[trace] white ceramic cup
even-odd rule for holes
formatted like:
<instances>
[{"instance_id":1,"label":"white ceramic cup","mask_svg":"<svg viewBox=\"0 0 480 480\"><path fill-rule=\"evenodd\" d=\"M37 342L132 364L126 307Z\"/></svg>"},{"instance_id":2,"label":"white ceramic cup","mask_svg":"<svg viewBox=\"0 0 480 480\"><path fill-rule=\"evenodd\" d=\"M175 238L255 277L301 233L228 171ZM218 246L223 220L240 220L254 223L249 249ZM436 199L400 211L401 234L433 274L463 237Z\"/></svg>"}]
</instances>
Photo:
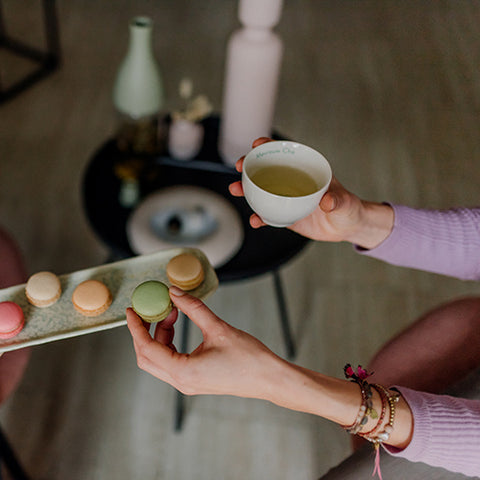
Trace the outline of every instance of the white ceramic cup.
<instances>
[{"instance_id":1,"label":"white ceramic cup","mask_svg":"<svg viewBox=\"0 0 480 480\"><path fill-rule=\"evenodd\" d=\"M332 171L330 165L323 155L310 147L291 141L273 141L262 144L250 151L246 156L243 163L242 182L245 197L252 210L257 213L266 224L276 227L286 227L308 216L316 209L329 186L332 178ZM251 178L259 169L268 166L289 166L302 170L315 180L318 189L312 194L294 197L277 195L264 190L254 183Z\"/></svg>"}]
</instances>

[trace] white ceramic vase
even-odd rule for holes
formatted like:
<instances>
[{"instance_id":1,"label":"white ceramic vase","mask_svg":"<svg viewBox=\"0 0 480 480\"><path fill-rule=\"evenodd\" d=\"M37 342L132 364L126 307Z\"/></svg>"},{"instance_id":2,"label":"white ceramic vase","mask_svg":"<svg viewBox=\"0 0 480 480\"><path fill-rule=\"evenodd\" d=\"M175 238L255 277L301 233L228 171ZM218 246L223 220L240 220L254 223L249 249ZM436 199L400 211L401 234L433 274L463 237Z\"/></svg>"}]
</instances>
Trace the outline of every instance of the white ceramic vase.
<instances>
[{"instance_id":1,"label":"white ceramic vase","mask_svg":"<svg viewBox=\"0 0 480 480\"><path fill-rule=\"evenodd\" d=\"M121 64L116 77L113 93L114 106L122 113L136 119L157 114L163 105L164 97L163 84L159 66L154 55L152 43L153 23L149 17L134 17L129 26L130 34L128 48L125 58Z\"/></svg>"},{"instance_id":2,"label":"white ceramic vase","mask_svg":"<svg viewBox=\"0 0 480 480\"><path fill-rule=\"evenodd\" d=\"M120 126L118 134L118 144L121 150L126 150L136 153L154 153L158 148L158 121L159 113L164 104L164 92L161 72L153 51L153 21L147 17L136 17L131 20L129 27L129 40L127 52L119 68L115 81L113 91L113 104L120 114Z\"/></svg>"}]
</instances>

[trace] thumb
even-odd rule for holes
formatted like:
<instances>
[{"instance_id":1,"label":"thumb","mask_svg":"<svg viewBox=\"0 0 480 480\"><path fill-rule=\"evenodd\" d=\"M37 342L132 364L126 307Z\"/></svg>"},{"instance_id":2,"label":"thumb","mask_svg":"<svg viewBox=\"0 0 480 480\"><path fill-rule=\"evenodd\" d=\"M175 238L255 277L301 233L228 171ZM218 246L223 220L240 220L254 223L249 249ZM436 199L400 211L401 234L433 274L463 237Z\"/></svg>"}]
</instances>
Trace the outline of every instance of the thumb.
<instances>
[{"instance_id":1,"label":"thumb","mask_svg":"<svg viewBox=\"0 0 480 480\"><path fill-rule=\"evenodd\" d=\"M326 213L330 213L341 208L350 194L340 183L335 177L333 177L330 186L328 190L322 198L319 205L322 211Z\"/></svg>"},{"instance_id":2,"label":"thumb","mask_svg":"<svg viewBox=\"0 0 480 480\"><path fill-rule=\"evenodd\" d=\"M330 213L334 211L339 205L339 199L337 195L333 192L332 191L328 191L322 198L319 205L320 205L321 210L326 213Z\"/></svg>"},{"instance_id":3,"label":"thumb","mask_svg":"<svg viewBox=\"0 0 480 480\"><path fill-rule=\"evenodd\" d=\"M214 327L221 321L201 300L185 292L179 288L172 285L169 290L170 296L175 306L197 325L204 334L210 329Z\"/></svg>"}]
</instances>

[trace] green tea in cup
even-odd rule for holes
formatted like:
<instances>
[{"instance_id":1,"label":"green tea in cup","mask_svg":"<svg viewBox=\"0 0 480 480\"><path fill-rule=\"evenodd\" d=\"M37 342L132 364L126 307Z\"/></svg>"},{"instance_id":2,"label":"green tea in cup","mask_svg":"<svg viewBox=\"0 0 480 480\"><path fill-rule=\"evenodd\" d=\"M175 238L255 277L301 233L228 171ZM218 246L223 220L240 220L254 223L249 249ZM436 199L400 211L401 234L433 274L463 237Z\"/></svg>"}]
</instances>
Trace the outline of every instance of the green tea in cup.
<instances>
[{"instance_id":1,"label":"green tea in cup","mask_svg":"<svg viewBox=\"0 0 480 480\"><path fill-rule=\"evenodd\" d=\"M288 226L309 215L317 208L322 197L329 187L332 177L332 172L328 161L318 152L310 147L292 141L272 141L260 145L247 154L243 162L242 181L245 198L250 206L266 224L278 227Z\"/></svg>"},{"instance_id":2,"label":"green tea in cup","mask_svg":"<svg viewBox=\"0 0 480 480\"><path fill-rule=\"evenodd\" d=\"M251 179L256 185L270 193L282 196L292 197L296 197L308 195L315 193L318 189L318 185L311 175L297 168L285 165L272 166L259 167L251 176Z\"/></svg>"}]
</instances>

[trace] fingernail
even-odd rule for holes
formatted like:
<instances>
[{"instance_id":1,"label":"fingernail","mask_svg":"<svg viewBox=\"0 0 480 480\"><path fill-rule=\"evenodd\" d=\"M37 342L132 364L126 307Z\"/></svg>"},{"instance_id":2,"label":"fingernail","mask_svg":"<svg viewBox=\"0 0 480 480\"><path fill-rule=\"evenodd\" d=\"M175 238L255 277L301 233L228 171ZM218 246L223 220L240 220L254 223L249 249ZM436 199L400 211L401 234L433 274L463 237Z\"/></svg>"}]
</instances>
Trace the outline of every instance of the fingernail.
<instances>
[{"instance_id":1,"label":"fingernail","mask_svg":"<svg viewBox=\"0 0 480 480\"><path fill-rule=\"evenodd\" d=\"M185 295L186 292L175 286L171 286L169 289L169 292L175 296L181 296Z\"/></svg>"}]
</instances>

